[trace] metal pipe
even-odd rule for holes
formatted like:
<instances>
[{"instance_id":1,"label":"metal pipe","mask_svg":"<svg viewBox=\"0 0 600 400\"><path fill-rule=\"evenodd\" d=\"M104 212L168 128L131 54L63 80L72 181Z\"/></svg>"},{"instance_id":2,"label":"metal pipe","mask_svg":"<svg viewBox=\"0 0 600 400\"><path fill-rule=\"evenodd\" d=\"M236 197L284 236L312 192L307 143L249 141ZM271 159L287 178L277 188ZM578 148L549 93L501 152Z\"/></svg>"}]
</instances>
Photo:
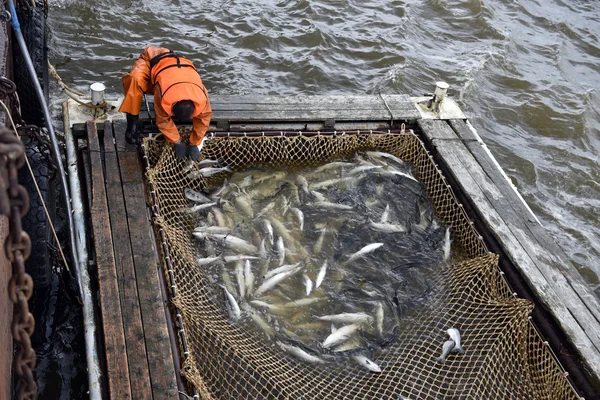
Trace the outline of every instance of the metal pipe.
<instances>
[{"instance_id":1,"label":"metal pipe","mask_svg":"<svg viewBox=\"0 0 600 400\"><path fill-rule=\"evenodd\" d=\"M84 210L77 161L77 153L76 142L71 131L67 100L63 104L63 116L69 181L72 198L77 250L79 257L79 265L88 265L87 238L85 224ZM81 275L82 287L84 295L82 299L83 307L83 316L85 347L88 374L89 396L90 400L98 400L102 399L101 382L101 374L96 339L96 324L93 298L90 287L90 278L87 268L81 268Z\"/></svg>"},{"instance_id":2,"label":"metal pipe","mask_svg":"<svg viewBox=\"0 0 600 400\"><path fill-rule=\"evenodd\" d=\"M11 15L12 25L18 44L35 87L36 93L40 102L52 144L51 149L54 157L56 161L59 173L61 186L65 200L67 215L68 218L72 260L74 267L76 279L78 284L79 294L83 300L84 296L81 279L81 268L79 261L74 230L74 224L70 197L65 175L65 170L62 161L57 139L52 125L52 121L48 107L46 103L44 94L39 81L21 31L13 0L8 0L9 8Z\"/></svg>"}]
</instances>

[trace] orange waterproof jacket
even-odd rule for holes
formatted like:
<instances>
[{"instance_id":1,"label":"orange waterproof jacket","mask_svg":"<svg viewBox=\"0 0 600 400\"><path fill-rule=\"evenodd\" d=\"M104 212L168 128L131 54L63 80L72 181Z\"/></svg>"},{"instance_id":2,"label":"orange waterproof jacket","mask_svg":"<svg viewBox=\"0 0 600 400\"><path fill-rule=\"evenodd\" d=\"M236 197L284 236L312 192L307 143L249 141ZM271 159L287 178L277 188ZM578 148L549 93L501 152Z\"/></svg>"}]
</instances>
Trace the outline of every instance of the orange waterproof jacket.
<instances>
[{"instance_id":1,"label":"orange waterproof jacket","mask_svg":"<svg viewBox=\"0 0 600 400\"><path fill-rule=\"evenodd\" d=\"M171 52L167 48L147 47L136 61L130 73L122 77L126 97L118 111L139 115L143 93L154 93L156 122L159 129L170 142L177 142L180 138L178 131L171 117L173 114L172 107L177 101L190 100L196 105L193 115L193 128L190 138L190 144L199 145L208 128L212 112L207 92L192 62Z\"/></svg>"}]
</instances>

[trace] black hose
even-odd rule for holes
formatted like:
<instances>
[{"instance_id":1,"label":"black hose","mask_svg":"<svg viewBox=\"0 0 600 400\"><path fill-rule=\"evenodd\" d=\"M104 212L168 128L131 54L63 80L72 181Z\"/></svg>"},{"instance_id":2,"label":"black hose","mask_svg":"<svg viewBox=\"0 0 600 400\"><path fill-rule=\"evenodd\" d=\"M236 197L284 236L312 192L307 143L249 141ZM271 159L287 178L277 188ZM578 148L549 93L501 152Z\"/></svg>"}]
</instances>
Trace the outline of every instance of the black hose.
<instances>
[{"instance_id":1,"label":"black hose","mask_svg":"<svg viewBox=\"0 0 600 400\"><path fill-rule=\"evenodd\" d=\"M77 252L71 199L68 188L61 156L59 151L58 142L53 128L52 121L47 103L43 92L21 31L13 0L8 0L9 8L11 15L11 20L13 28L17 41L19 47L33 81L37 96L40 102L51 141L51 149L56 162L59 173L61 186L65 200L69 229L71 248L72 264L74 267L79 293L83 302L83 293L81 281L80 268Z\"/></svg>"}]
</instances>

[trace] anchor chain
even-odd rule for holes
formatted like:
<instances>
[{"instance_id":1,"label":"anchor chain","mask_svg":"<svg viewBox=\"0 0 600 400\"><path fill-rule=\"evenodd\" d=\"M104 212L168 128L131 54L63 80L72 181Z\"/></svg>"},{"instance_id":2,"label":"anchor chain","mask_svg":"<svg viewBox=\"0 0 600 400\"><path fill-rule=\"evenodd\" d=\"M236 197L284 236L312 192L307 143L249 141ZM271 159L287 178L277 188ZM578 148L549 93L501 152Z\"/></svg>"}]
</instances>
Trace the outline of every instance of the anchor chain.
<instances>
[{"instance_id":1,"label":"anchor chain","mask_svg":"<svg viewBox=\"0 0 600 400\"><path fill-rule=\"evenodd\" d=\"M11 262L13 274L8 285L8 293L11 300L14 304L14 313L11 328L14 339L18 345L17 351L14 358L14 367L19 382L17 392L17 399L36 399L37 387L33 373L36 363L36 354L32 347L30 337L34 331L35 321L29 309L28 301L33 291L33 281L30 275L25 272L25 263L31 252L31 242L29 236L22 228L22 217L29 211L29 195L27 191L18 181L18 170L25 162L25 149L19 138L12 132L4 127L0 127L0 214L8 216L9 226L8 235L4 244L4 248L7 259ZM3 90L8 80L4 78L0 80L0 96L4 95L10 99L10 94Z\"/></svg>"}]
</instances>

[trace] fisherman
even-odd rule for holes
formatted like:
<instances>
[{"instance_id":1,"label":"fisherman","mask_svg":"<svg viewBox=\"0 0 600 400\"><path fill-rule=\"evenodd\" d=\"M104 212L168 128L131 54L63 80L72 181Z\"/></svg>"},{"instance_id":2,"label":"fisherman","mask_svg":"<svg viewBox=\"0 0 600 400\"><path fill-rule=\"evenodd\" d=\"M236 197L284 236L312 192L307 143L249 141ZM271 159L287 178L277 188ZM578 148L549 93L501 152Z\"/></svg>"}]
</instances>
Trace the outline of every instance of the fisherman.
<instances>
[{"instance_id":1,"label":"fisherman","mask_svg":"<svg viewBox=\"0 0 600 400\"><path fill-rule=\"evenodd\" d=\"M209 125L212 113L207 91L196 69L191 61L168 49L150 46L145 48L140 56L135 62L129 74L122 76L125 97L119 111L126 113L127 120L126 137L127 142L134 144L139 142L140 135L137 124L142 100L144 93L154 93L154 105L156 124L167 140L173 144L176 157L181 160L187 157L195 161L199 160L204 137ZM190 136L188 146L182 140L172 117L180 121L186 121L193 120L193 129Z\"/></svg>"}]
</instances>

